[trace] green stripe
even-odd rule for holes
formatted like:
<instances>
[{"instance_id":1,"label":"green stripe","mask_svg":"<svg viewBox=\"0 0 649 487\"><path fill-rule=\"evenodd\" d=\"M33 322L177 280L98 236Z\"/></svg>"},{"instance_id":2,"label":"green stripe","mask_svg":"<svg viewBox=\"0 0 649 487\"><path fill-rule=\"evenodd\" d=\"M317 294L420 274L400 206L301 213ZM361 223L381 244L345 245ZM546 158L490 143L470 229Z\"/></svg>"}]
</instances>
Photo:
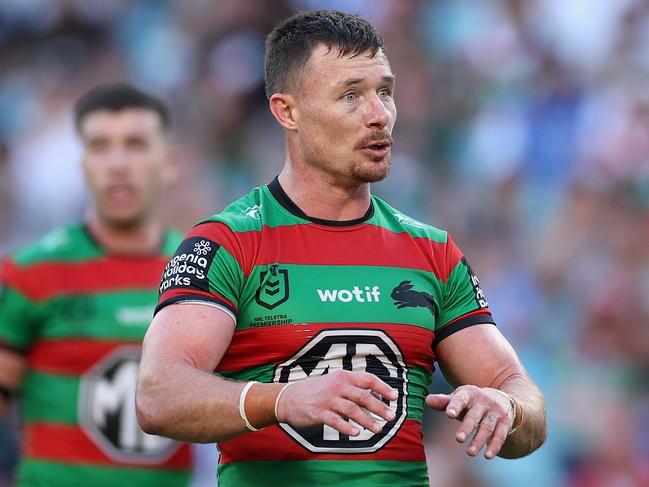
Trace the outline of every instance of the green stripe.
<instances>
[{"instance_id":1,"label":"green stripe","mask_svg":"<svg viewBox=\"0 0 649 487\"><path fill-rule=\"evenodd\" d=\"M36 312L36 306L22 293L12 288L8 287L0 291L0 339L11 346L21 349L27 349L31 343L37 330L36 326L39 316Z\"/></svg>"},{"instance_id":2,"label":"green stripe","mask_svg":"<svg viewBox=\"0 0 649 487\"><path fill-rule=\"evenodd\" d=\"M410 367L407 375L408 383L408 395L406 399L407 405L407 418L422 421L423 417L424 399L428 392L429 385L431 381L432 375L429 371L421 367Z\"/></svg>"},{"instance_id":3,"label":"green stripe","mask_svg":"<svg viewBox=\"0 0 649 487\"><path fill-rule=\"evenodd\" d=\"M100 258L104 256L104 251L91 241L81 225L74 225L69 227L59 228L53 230L43 237L32 244L17 252L14 257L16 262L20 265L28 265L37 263L58 261L63 262L76 262Z\"/></svg>"},{"instance_id":4,"label":"green stripe","mask_svg":"<svg viewBox=\"0 0 649 487\"><path fill-rule=\"evenodd\" d=\"M157 298L157 288L148 290L134 290L114 292L102 292L90 294L76 294L61 296L38 305L40 316L47 316L47 326L42 326L40 333L40 338L49 339L72 337L91 337L95 339L112 339L130 341L141 341L153 316L153 312Z\"/></svg>"},{"instance_id":5,"label":"green stripe","mask_svg":"<svg viewBox=\"0 0 649 487\"><path fill-rule=\"evenodd\" d=\"M77 400L79 392L79 379L75 377L33 372L28 372L23 383L22 399L22 409L25 422L51 422L69 424L77 424Z\"/></svg>"},{"instance_id":6,"label":"green stripe","mask_svg":"<svg viewBox=\"0 0 649 487\"><path fill-rule=\"evenodd\" d=\"M210 289L214 292L231 301L238 307L240 299L242 284L244 281L244 274L239 263L225 247L221 246L216 253L208 271L208 278L210 285Z\"/></svg>"},{"instance_id":7,"label":"green stripe","mask_svg":"<svg viewBox=\"0 0 649 487\"><path fill-rule=\"evenodd\" d=\"M72 465L48 461L25 459L19 464L17 487L38 487L42 486L53 487L70 487L79 486L90 487L147 486L156 487L160 486L171 487L189 485L191 472L180 470L164 470L148 468L93 466L95 465Z\"/></svg>"},{"instance_id":8,"label":"green stripe","mask_svg":"<svg viewBox=\"0 0 649 487\"><path fill-rule=\"evenodd\" d=\"M254 487L271 485L284 487L327 486L363 487L376 486L405 487L429 487L426 462L416 462L353 460L352 454L349 461L326 461L322 460L283 462L241 462L219 465L218 471L219 487Z\"/></svg>"},{"instance_id":9,"label":"green stripe","mask_svg":"<svg viewBox=\"0 0 649 487\"><path fill-rule=\"evenodd\" d=\"M443 325L469 312L480 308L476 301L476 293L470 278L467 267L460 261L451 272L445 287L445 293L441 308L442 312L439 317L438 327Z\"/></svg>"},{"instance_id":10,"label":"green stripe","mask_svg":"<svg viewBox=\"0 0 649 487\"><path fill-rule=\"evenodd\" d=\"M414 237L425 238L438 243L446 243L448 236L447 232L409 217L376 196L372 196L375 212L372 218L368 220L368 224L373 224L397 233L402 233L406 232Z\"/></svg>"},{"instance_id":11,"label":"green stripe","mask_svg":"<svg viewBox=\"0 0 649 487\"><path fill-rule=\"evenodd\" d=\"M15 262L22 266L46 262L79 262L104 258L106 255L105 250L89 237L83 225L78 224L55 229L36 241L15 253L14 258ZM161 256L171 256L182 240L182 236L176 231L170 230L165 233L162 247L160 251Z\"/></svg>"},{"instance_id":12,"label":"green stripe","mask_svg":"<svg viewBox=\"0 0 649 487\"><path fill-rule=\"evenodd\" d=\"M259 382L268 383L272 382L274 377L275 369L275 365L264 365L262 366L254 367L243 370L218 372L220 376L234 380L241 381L246 381L255 380Z\"/></svg>"},{"instance_id":13,"label":"green stripe","mask_svg":"<svg viewBox=\"0 0 649 487\"><path fill-rule=\"evenodd\" d=\"M379 266L315 266L282 264L281 269L288 271L290 299L270 311L255 302L255 295L259 286L261 272L266 271L269 266L256 266L247 280L242 295L247 300L239 305L240 312L237 331L253 327L256 317L285 314L295 323L335 323L343 320L350 323L387 323L416 325L433 331L436 327L432 311L424 307L405 307L398 310L391 296L393 289L407 276L414 288L431 294L438 303L442 302L443 283L431 272L422 270L408 269L405 274L403 268ZM353 290L356 285L360 288L364 302L359 302L348 293L344 296L350 300L344 302L337 298L332 301L322 297L318 290L322 292L329 290ZM367 301L365 286L371 289L375 286L379 286L380 296L378 300Z\"/></svg>"}]
</instances>

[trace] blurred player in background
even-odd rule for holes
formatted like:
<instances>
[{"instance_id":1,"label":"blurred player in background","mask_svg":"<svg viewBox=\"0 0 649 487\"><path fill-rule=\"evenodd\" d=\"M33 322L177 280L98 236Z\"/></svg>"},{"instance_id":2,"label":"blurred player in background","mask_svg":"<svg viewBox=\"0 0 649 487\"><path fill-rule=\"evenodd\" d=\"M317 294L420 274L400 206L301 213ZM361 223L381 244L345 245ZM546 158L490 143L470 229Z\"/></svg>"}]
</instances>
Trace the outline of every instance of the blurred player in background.
<instances>
[{"instance_id":1,"label":"blurred player in background","mask_svg":"<svg viewBox=\"0 0 649 487\"><path fill-rule=\"evenodd\" d=\"M362 18L335 11L325 10L298 14L276 27L266 40L266 88L271 111L284 130L287 154L283 171L270 184L258 188L192 229L164 271L157 313L145 339L137 401L138 418L146 431L191 441L218 441L222 452L218 483L224 486L270 485L423 486L429 483L422 440L421 421L424 404L462 422L455 436L471 456L518 458L532 452L546 440L544 397L527 375L511 346L496 328L480 285L465 257L446 232L410 218L370 193L370 184L384 179L390 170L393 126L397 115L394 99L395 80L379 34ZM455 390L449 395L427 393L435 360Z\"/></svg>"},{"instance_id":2,"label":"blurred player in background","mask_svg":"<svg viewBox=\"0 0 649 487\"><path fill-rule=\"evenodd\" d=\"M136 423L134 395L141 344L155 303L160 272L180 241L177 233L163 229L158 205L176 176L176 165L169 142L170 114L163 101L130 86L121 84L94 88L80 99L75 106L75 124L83 145L83 171L94 202L84 222L55 230L33 244L3 260L0 273L0 410L5 410L9 399L15 394L19 397L24 425L22 456L17 473L17 485L79 486L154 485L188 485L192 463L189 446L165 438L145 434Z\"/></svg>"}]
</instances>

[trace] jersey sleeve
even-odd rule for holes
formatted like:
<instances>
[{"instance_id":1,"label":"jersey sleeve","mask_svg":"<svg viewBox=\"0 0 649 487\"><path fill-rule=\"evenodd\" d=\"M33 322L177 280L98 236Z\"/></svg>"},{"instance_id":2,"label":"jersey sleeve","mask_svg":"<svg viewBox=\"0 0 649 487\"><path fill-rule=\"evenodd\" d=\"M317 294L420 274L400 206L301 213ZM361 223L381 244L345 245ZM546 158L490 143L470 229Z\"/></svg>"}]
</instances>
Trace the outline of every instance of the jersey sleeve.
<instances>
[{"instance_id":1,"label":"jersey sleeve","mask_svg":"<svg viewBox=\"0 0 649 487\"><path fill-rule=\"evenodd\" d=\"M236 321L241 293L244 281L241 252L235 235L226 224L211 221L197 225L186 236L165 268L161 278L159 300L155 312L173 303L200 303L215 306L230 314Z\"/></svg>"},{"instance_id":2,"label":"jersey sleeve","mask_svg":"<svg viewBox=\"0 0 649 487\"><path fill-rule=\"evenodd\" d=\"M36 306L29 298L26 290L22 289L21 280L21 270L9 257L0 262L0 346L21 353L25 353L35 338L35 323L36 319L34 315Z\"/></svg>"},{"instance_id":3,"label":"jersey sleeve","mask_svg":"<svg viewBox=\"0 0 649 487\"><path fill-rule=\"evenodd\" d=\"M448 278L444 288L440 312L438 317L433 346L437 345L440 341L454 333L470 326L487 323L495 324L484 293L478 279L467 260L461 251L449 236L447 242L446 261L449 271Z\"/></svg>"}]
</instances>

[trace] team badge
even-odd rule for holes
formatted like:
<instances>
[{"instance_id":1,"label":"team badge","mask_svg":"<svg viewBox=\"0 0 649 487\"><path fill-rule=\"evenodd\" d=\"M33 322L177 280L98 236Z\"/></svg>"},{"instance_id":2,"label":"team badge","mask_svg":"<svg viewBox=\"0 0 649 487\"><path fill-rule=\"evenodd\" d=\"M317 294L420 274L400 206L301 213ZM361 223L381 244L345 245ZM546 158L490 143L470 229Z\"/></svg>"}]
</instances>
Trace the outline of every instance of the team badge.
<instances>
[{"instance_id":1,"label":"team badge","mask_svg":"<svg viewBox=\"0 0 649 487\"><path fill-rule=\"evenodd\" d=\"M262 306L268 309L272 309L289 300L289 277L288 270L279 268L278 264L272 264L267 271L262 271L260 275L260 286L257 291L255 297L257 303Z\"/></svg>"}]
</instances>

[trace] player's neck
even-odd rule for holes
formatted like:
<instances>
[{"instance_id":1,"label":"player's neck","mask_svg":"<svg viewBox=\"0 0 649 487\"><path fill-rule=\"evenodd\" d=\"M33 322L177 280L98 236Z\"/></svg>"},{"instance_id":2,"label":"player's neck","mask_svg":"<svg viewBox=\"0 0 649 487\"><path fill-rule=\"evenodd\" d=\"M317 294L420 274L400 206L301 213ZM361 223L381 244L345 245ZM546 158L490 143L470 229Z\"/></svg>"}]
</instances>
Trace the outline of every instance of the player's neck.
<instances>
[{"instance_id":1,"label":"player's neck","mask_svg":"<svg viewBox=\"0 0 649 487\"><path fill-rule=\"evenodd\" d=\"M367 213L370 203L370 183L354 184L346 186L338 183L333 176L309 166L297 170L288 162L279 175L279 182L289 198L307 215L311 217L325 220L340 221L354 220L362 217Z\"/></svg>"},{"instance_id":2,"label":"player's neck","mask_svg":"<svg viewBox=\"0 0 649 487\"><path fill-rule=\"evenodd\" d=\"M93 211L88 217L86 223L88 230L101 247L111 254L130 255L143 255L155 253L161 246L163 235L163 227L157 219L150 219L132 226L120 226L112 225L101 218Z\"/></svg>"}]
</instances>

